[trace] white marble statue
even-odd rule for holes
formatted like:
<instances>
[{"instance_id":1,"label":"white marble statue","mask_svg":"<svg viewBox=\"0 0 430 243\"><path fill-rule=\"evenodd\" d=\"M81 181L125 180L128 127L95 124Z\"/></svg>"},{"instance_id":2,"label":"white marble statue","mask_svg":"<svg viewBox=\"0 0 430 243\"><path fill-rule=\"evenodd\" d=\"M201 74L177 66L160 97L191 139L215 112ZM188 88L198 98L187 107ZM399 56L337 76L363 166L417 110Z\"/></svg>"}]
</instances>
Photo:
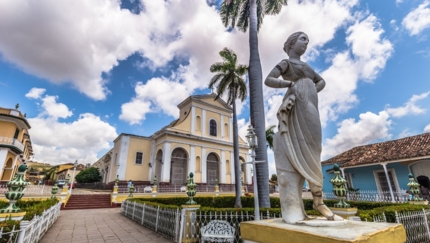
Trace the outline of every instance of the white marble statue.
<instances>
[{"instance_id":1,"label":"white marble statue","mask_svg":"<svg viewBox=\"0 0 430 243\"><path fill-rule=\"evenodd\" d=\"M320 159L322 139L321 125L318 108L318 94L325 86L325 80L306 63L299 59L305 53L309 40L307 35L302 32L296 32L289 37L284 45L284 50L290 58L281 61L270 73L265 81L266 85L273 88L288 88L277 114L279 122L278 131L274 137L274 150L283 220L287 223L295 223L309 218L305 212L302 197L302 190L305 178L309 184L313 198L313 208L317 210L328 220L342 220L342 218L332 213L330 209L323 203L322 192L322 185L323 179ZM279 79L280 75L284 79Z\"/></svg>"}]
</instances>

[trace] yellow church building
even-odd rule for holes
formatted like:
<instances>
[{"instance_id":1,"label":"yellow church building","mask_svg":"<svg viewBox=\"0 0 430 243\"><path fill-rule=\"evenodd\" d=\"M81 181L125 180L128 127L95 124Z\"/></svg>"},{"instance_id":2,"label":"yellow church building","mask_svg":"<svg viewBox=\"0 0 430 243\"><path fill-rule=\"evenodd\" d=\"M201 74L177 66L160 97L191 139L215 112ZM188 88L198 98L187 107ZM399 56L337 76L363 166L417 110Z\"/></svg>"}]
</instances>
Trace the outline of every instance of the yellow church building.
<instances>
[{"instance_id":1,"label":"yellow church building","mask_svg":"<svg viewBox=\"0 0 430 243\"><path fill-rule=\"evenodd\" d=\"M99 168L102 173L104 183L113 183L117 175L121 181L131 180L135 182L152 183L155 176L160 184L184 185L190 171L195 174L194 181L199 184L215 184L217 179L219 184L234 184L236 180L234 173L234 168L232 120L232 109L227 103L220 99L214 102L215 94L190 96L178 105L180 114L179 118L148 137L122 133L114 141L114 147L97 161L93 166ZM242 163L249 160L249 146L239 136L240 159ZM246 184L251 184L251 167L245 164L242 168L242 178Z\"/></svg>"},{"instance_id":2,"label":"yellow church building","mask_svg":"<svg viewBox=\"0 0 430 243\"><path fill-rule=\"evenodd\" d=\"M32 146L30 136L28 130L31 128L25 116L18 110L19 104L14 109L2 108L0 106L0 168L2 168L1 173L1 180L3 183L12 179L19 165L30 158L33 154Z\"/></svg>"}]
</instances>

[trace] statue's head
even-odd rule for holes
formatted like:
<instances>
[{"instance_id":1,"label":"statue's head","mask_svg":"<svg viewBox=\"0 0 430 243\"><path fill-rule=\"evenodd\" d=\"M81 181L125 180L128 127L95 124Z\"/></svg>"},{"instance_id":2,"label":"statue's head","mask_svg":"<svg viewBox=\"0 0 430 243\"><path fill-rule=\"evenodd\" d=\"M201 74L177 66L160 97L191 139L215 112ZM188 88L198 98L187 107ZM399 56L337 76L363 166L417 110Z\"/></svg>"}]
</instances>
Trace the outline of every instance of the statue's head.
<instances>
[{"instance_id":1,"label":"statue's head","mask_svg":"<svg viewBox=\"0 0 430 243\"><path fill-rule=\"evenodd\" d=\"M307 39L307 35L303 32L301 30L290 35L287 40L284 44L283 50L289 55L290 50L292 49L294 45L297 41L298 39L301 35L305 35Z\"/></svg>"}]
</instances>

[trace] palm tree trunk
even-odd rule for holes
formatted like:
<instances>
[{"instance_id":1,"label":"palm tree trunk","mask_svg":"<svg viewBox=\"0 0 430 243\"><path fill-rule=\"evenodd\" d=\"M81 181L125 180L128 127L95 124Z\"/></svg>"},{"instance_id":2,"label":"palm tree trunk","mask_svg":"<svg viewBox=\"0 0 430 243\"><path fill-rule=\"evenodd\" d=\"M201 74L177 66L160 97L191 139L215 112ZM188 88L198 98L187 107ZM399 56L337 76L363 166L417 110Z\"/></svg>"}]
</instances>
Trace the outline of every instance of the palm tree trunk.
<instances>
[{"instance_id":1,"label":"palm tree trunk","mask_svg":"<svg viewBox=\"0 0 430 243\"><path fill-rule=\"evenodd\" d=\"M238 131L238 127L236 113L236 107L235 100L234 96L235 92L232 92L233 98L232 96L233 102L233 136L234 154L235 184L235 202L234 207L237 208L242 208L241 199L241 185L240 181L241 177L241 172L239 156L239 152Z\"/></svg>"},{"instance_id":2,"label":"palm tree trunk","mask_svg":"<svg viewBox=\"0 0 430 243\"><path fill-rule=\"evenodd\" d=\"M258 48L257 15L257 7L256 0L250 0L250 18L249 33L250 53L249 76L250 103L251 123L253 126L258 139L258 147L256 150L256 161L266 161L266 163L261 163L257 164L256 169L257 170L254 176L257 176L259 203L260 207L270 208L269 187L269 179L266 143L265 140L265 118L262 85L262 72Z\"/></svg>"}]
</instances>

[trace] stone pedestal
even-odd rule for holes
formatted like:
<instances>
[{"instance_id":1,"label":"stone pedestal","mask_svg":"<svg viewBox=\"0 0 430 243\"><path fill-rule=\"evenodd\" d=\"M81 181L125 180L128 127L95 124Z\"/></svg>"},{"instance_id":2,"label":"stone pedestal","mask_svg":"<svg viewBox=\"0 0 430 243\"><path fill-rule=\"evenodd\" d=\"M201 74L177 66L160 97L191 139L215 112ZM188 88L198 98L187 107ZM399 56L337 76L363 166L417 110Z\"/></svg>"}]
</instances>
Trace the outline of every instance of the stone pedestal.
<instances>
[{"instance_id":1,"label":"stone pedestal","mask_svg":"<svg viewBox=\"0 0 430 243\"><path fill-rule=\"evenodd\" d=\"M185 215L186 219L185 217L184 229L181 233L182 242L185 243L194 243L196 239L195 237L198 233L199 229L197 226L195 221L196 219L195 217L191 217L191 213L195 213L200 207L200 205L182 205L182 215Z\"/></svg>"},{"instance_id":2,"label":"stone pedestal","mask_svg":"<svg viewBox=\"0 0 430 243\"><path fill-rule=\"evenodd\" d=\"M114 186L113 188L112 197L112 203L117 203L116 200L116 199L118 195L118 186Z\"/></svg>"},{"instance_id":3,"label":"stone pedestal","mask_svg":"<svg viewBox=\"0 0 430 243\"><path fill-rule=\"evenodd\" d=\"M406 233L403 225L390 223L379 223L356 221L346 221L345 225L331 226L312 226L289 224L284 223L281 219L271 219L266 220L242 222L240 226L241 238L247 243L275 243L284 242L305 243L313 242L324 243L345 243L349 242L360 243L380 243L384 242L395 243L402 243L406 242Z\"/></svg>"},{"instance_id":4,"label":"stone pedestal","mask_svg":"<svg viewBox=\"0 0 430 243\"><path fill-rule=\"evenodd\" d=\"M340 216L345 219L349 219L351 217L355 216L358 210L357 208L341 208L329 207L330 210L335 214Z\"/></svg>"}]
</instances>

